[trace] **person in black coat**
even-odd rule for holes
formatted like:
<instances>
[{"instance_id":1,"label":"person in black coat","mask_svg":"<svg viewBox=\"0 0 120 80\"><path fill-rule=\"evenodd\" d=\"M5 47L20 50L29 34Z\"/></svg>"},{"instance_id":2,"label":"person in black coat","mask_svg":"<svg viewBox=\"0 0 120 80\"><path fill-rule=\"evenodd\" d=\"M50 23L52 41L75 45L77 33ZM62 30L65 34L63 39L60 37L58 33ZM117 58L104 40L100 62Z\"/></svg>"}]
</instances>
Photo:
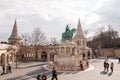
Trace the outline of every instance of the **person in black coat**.
<instances>
[{"instance_id":1,"label":"person in black coat","mask_svg":"<svg viewBox=\"0 0 120 80\"><path fill-rule=\"evenodd\" d=\"M37 80L41 80L40 75L39 73L37 76Z\"/></svg>"},{"instance_id":2,"label":"person in black coat","mask_svg":"<svg viewBox=\"0 0 120 80\"><path fill-rule=\"evenodd\" d=\"M111 73L113 73L113 69L114 65L112 61L111 63L110 68L111 69Z\"/></svg>"},{"instance_id":3,"label":"person in black coat","mask_svg":"<svg viewBox=\"0 0 120 80\"><path fill-rule=\"evenodd\" d=\"M109 70L109 63L108 62L106 63L107 73Z\"/></svg>"},{"instance_id":4,"label":"person in black coat","mask_svg":"<svg viewBox=\"0 0 120 80\"><path fill-rule=\"evenodd\" d=\"M106 66L107 62L105 60L104 62L104 73L106 70Z\"/></svg>"},{"instance_id":5,"label":"person in black coat","mask_svg":"<svg viewBox=\"0 0 120 80\"><path fill-rule=\"evenodd\" d=\"M12 73L11 66L12 65L8 64L8 69L10 73Z\"/></svg>"},{"instance_id":6,"label":"person in black coat","mask_svg":"<svg viewBox=\"0 0 120 80\"><path fill-rule=\"evenodd\" d=\"M5 65L2 65L2 70L3 70L2 74L5 74Z\"/></svg>"},{"instance_id":7,"label":"person in black coat","mask_svg":"<svg viewBox=\"0 0 120 80\"><path fill-rule=\"evenodd\" d=\"M119 64L120 62L120 55L118 58Z\"/></svg>"},{"instance_id":8,"label":"person in black coat","mask_svg":"<svg viewBox=\"0 0 120 80\"><path fill-rule=\"evenodd\" d=\"M50 80L53 80L55 78L57 80L58 80L57 75L57 70L56 72L55 67L53 67L52 74L52 79Z\"/></svg>"}]
</instances>

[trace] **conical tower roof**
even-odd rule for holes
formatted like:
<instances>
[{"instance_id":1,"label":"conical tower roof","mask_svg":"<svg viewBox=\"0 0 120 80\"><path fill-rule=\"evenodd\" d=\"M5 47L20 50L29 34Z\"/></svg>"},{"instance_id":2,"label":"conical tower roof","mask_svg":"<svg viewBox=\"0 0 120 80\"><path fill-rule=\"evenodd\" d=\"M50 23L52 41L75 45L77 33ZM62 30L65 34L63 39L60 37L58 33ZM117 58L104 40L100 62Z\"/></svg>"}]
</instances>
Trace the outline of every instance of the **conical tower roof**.
<instances>
[{"instance_id":1,"label":"conical tower roof","mask_svg":"<svg viewBox=\"0 0 120 80\"><path fill-rule=\"evenodd\" d=\"M77 39L81 40L79 39L85 39L81 26L80 19L78 20L77 31L73 39L74 40L79 40Z\"/></svg>"},{"instance_id":2,"label":"conical tower roof","mask_svg":"<svg viewBox=\"0 0 120 80\"><path fill-rule=\"evenodd\" d=\"M18 31L17 23L16 18L15 20L12 32L11 37L10 35L9 39L15 39L22 40L22 38Z\"/></svg>"}]
</instances>

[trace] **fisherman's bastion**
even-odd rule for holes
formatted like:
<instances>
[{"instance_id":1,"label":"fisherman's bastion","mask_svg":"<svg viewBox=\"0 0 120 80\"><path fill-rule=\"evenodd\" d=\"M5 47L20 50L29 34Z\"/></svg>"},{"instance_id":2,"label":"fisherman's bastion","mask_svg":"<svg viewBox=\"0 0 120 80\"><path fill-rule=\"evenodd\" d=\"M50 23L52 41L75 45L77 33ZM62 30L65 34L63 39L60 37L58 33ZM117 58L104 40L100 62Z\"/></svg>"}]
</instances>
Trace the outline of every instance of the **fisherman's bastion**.
<instances>
[{"instance_id":1,"label":"fisherman's bastion","mask_svg":"<svg viewBox=\"0 0 120 80\"><path fill-rule=\"evenodd\" d=\"M42 45L37 46L38 51L37 53L39 54L36 54L36 50L35 52L34 47L36 46L32 45L25 45L23 38L19 32L19 28L17 25L17 21L16 18L13 27L12 32L9 38L8 37L8 42L1 42L0 45L0 72L2 72L2 65L3 65L7 66L8 64L12 65L13 73L0 76L1 77L0 80L36 80L36 76L39 74L42 75L42 73L46 74L48 78L48 80L51 80L51 71L54 66L57 71L58 71L58 79L61 80L83 80L87 79L94 80L102 80L100 79L107 80L112 80L115 78L118 80L118 75L119 75L116 69L120 68L119 67L119 63L118 65L117 60L111 59L107 61L114 62L116 66L115 73L112 78L105 77L104 79L102 78L101 77L102 74L105 75L102 71L101 73L100 70L104 70L103 69L101 65L103 65L103 61L107 59L105 58L108 57L114 56L115 57L120 56L119 51L120 53L120 51L118 48L117 50L107 50L99 48L96 53L97 54L102 57L97 59L95 58L93 50L89 47L87 45L87 39L84 35L81 24L80 19L78 19L78 23L76 29L74 28L72 29L67 25L65 29L61 35L61 40L59 44L51 45L52 44ZM82 70L80 66L81 62L82 64L83 69ZM111 76L113 74L108 74L108 76ZM114 51L114 52L115 55L112 54L113 52ZM98 75L101 74L100 76ZM116 77L117 75L117 79Z\"/></svg>"},{"instance_id":2,"label":"fisherman's bastion","mask_svg":"<svg viewBox=\"0 0 120 80\"><path fill-rule=\"evenodd\" d=\"M52 45L40 45L39 48L39 55L38 53L39 57L38 60L52 61L56 61L56 63L58 59L60 60L60 62L64 64L62 61L63 61L65 62L70 60L66 57L65 59L64 56L65 55L75 55L70 58L71 59L79 58L77 60L77 62L72 62L78 64L79 62L79 61L90 59L92 58L92 50L88 47L87 46L87 40L84 35L82 30L80 21L79 19L76 32L74 36L71 41L67 40L67 38L64 42L63 40L59 45L55 45L57 46L55 47ZM18 57L19 55L19 59L24 58L22 57L30 59L35 59L35 53L33 47L35 46L21 46L28 49L29 50L28 53L18 53L19 51L20 45L24 44L23 43L23 39L20 33L19 32L17 24L17 21L15 20L11 35L10 36L7 43L4 43L4 42L0 44L0 63L1 65L14 64ZM57 58L60 57L56 55L59 54L63 56L59 56L62 58ZM58 48L56 53L54 48ZM55 59L54 57L55 55Z\"/></svg>"}]
</instances>

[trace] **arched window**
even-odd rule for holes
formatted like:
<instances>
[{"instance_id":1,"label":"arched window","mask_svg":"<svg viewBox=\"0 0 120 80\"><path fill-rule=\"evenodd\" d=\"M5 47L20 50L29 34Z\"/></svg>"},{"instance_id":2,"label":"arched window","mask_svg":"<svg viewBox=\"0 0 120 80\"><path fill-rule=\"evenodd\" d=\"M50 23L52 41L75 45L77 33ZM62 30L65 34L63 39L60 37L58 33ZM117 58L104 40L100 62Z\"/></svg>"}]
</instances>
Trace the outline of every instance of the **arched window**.
<instances>
[{"instance_id":1,"label":"arched window","mask_svg":"<svg viewBox=\"0 0 120 80\"><path fill-rule=\"evenodd\" d=\"M83 51L83 58L85 58L85 53Z\"/></svg>"},{"instance_id":2,"label":"arched window","mask_svg":"<svg viewBox=\"0 0 120 80\"><path fill-rule=\"evenodd\" d=\"M77 44L80 45L81 45L81 41L78 41Z\"/></svg>"},{"instance_id":3,"label":"arched window","mask_svg":"<svg viewBox=\"0 0 120 80\"><path fill-rule=\"evenodd\" d=\"M90 51L87 52L88 58L89 60L90 57Z\"/></svg>"},{"instance_id":4,"label":"arched window","mask_svg":"<svg viewBox=\"0 0 120 80\"><path fill-rule=\"evenodd\" d=\"M43 62L47 61L47 52L42 52L41 54L41 58Z\"/></svg>"},{"instance_id":5,"label":"arched window","mask_svg":"<svg viewBox=\"0 0 120 80\"><path fill-rule=\"evenodd\" d=\"M50 61L53 61L54 59L54 54L52 52L50 55Z\"/></svg>"}]
</instances>

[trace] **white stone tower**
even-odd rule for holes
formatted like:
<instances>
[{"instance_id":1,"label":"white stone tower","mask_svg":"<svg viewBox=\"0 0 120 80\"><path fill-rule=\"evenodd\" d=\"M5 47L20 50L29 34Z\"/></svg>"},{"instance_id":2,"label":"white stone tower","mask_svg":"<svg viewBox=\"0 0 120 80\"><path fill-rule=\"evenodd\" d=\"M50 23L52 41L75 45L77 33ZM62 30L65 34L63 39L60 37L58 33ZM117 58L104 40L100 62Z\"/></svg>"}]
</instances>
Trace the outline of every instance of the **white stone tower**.
<instances>
[{"instance_id":1,"label":"white stone tower","mask_svg":"<svg viewBox=\"0 0 120 80\"><path fill-rule=\"evenodd\" d=\"M92 58L92 49L88 47L87 46L87 38L85 38L85 37L82 30L81 26L80 19L78 20L77 31L73 39L74 43L75 42L77 46L77 53L82 54L83 55L83 59L88 59Z\"/></svg>"},{"instance_id":2,"label":"white stone tower","mask_svg":"<svg viewBox=\"0 0 120 80\"><path fill-rule=\"evenodd\" d=\"M80 19L78 21L77 30L75 35L73 39L74 42L79 46L83 47L87 46L86 41L87 43L87 40L84 36L81 26Z\"/></svg>"},{"instance_id":3,"label":"white stone tower","mask_svg":"<svg viewBox=\"0 0 120 80\"><path fill-rule=\"evenodd\" d=\"M19 33L18 30L16 18L15 20L12 32L11 36L8 38L8 42L11 44L17 45L21 45L23 43L23 39Z\"/></svg>"}]
</instances>

